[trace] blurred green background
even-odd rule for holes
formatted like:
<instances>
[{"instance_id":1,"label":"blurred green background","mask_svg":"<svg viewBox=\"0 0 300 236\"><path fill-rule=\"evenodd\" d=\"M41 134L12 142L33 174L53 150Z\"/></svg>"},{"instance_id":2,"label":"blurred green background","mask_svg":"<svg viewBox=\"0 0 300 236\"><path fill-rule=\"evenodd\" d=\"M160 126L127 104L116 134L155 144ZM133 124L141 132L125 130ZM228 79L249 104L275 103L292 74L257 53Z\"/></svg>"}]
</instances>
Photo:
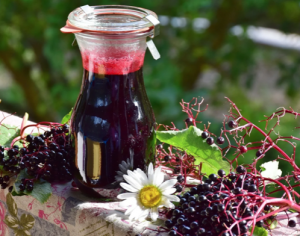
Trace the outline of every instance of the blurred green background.
<instances>
[{"instance_id":1,"label":"blurred green background","mask_svg":"<svg viewBox=\"0 0 300 236\"><path fill-rule=\"evenodd\" d=\"M62 34L59 30L65 23L69 12L81 5L117 4L139 6L152 10L159 15L162 23L160 35L154 40L162 58L155 62L148 51L146 56L144 70L146 89L156 115L157 122L168 124L173 120L178 127L183 128L186 117L181 111L179 103L182 99L189 100L194 96L205 97L205 103L209 103L209 109L199 117L205 123L212 121L212 130L218 134L221 122L230 106L223 97L227 96L237 104L247 118L254 122L263 119L263 115L269 114L281 106L292 106L296 111L299 107L300 67L300 40L298 35L300 30L300 0L275 0L271 1L259 0L166 0L162 1L120 0L85 1L75 0L70 1L62 0L41 1L25 0L2 0L0 11L0 91L0 109L21 116L27 111L32 121L59 121L73 107L80 89L82 72L81 59L78 47L71 45L75 37L70 34ZM282 120L279 133L298 136L298 131L293 128L298 125L293 117ZM271 40L279 36L280 43L276 45L256 38L265 36ZM272 31L262 31L260 35L255 35L260 31L259 27L278 30L277 35ZM247 153L245 161L251 162L256 153ZM253 133L252 140L262 140L261 135ZM278 154L274 153L271 158L276 158Z\"/></svg>"}]
</instances>

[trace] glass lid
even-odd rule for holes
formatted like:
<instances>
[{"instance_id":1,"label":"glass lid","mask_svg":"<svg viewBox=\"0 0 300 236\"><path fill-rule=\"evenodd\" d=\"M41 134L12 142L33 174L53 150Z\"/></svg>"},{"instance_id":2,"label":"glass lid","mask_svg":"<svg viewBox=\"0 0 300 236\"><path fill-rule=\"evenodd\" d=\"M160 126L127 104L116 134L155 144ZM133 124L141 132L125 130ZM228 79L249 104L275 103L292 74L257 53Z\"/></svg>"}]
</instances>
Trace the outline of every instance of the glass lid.
<instances>
[{"instance_id":1,"label":"glass lid","mask_svg":"<svg viewBox=\"0 0 300 236\"><path fill-rule=\"evenodd\" d=\"M155 24L159 24L157 19L157 15L153 12L149 10L137 7L128 6L120 5L113 5L91 6L86 5L78 8L71 12L68 17L68 23L72 26L84 31L89 31L107 33L123 33L137 31L146 31L150 29L154 28ZM158 23L154 22L157 21Z\"/></svg>"}]
</instances>

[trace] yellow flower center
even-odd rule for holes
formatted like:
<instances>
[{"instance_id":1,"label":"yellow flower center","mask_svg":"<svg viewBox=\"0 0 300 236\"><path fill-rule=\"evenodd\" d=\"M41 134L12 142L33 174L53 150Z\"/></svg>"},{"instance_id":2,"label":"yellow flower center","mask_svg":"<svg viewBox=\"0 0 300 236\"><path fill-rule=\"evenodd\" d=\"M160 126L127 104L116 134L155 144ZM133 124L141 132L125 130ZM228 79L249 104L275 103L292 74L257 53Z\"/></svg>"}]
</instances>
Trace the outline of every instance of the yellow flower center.
<instances>
[{"instance_id":1,"label":"yellow flower center","mask_svg":"<svg viewBox=\"0 0 300 236\"><path fill-rule=\"evenodd\" d=\"M156 186L150 185L146 185L148 186L144 186L140 191L139 196L141 204L145 207L150 208L158 206L161 200L162 196L161 192Z\"/></svg>"}]
</instances>

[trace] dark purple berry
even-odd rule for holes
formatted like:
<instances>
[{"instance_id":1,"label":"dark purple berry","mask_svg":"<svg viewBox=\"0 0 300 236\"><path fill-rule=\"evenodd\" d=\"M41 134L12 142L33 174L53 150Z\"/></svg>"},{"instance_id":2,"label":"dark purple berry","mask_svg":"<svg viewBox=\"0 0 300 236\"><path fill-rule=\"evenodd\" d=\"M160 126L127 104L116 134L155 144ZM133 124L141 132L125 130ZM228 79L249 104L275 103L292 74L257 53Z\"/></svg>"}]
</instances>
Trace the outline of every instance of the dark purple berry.
<instances>
[{"instance_id":1,"label":"dark purple berry","mask_svg":"<svg viewBox=\"0 0 300 236\"><path fill-rule=\"evenodd\" d=\"M237 123L233 120L231 120L228 122L228 126L231 128L233 128L237 127Z\"/></svg>"},{"instance_id":2,"label":"dark purple berry","mask_svg":"<svg viewBox=\"0 0 300 236\"><path fill-rule=\"evenodd\" d=\"M182 175L178 175L180 176L177 176L177 181L180 183L184 182L184 177Z\"/></svg>"},{"instance_id":3,"label":"dark purple berry","mask_svg":"<svg viewBox=\"0 0 300 236\"><path fill-rule=\"evenodd\" d=\"M260 157L263 153L263 152L260 148L256 153L256 157Z\"/></svg>"},{"instance_id":4,"label":"dark purple berry","mask_svg":"<svg viewBox=\"0 0 300 236\"><path fill-rule=\"evenodd\" d=\"M210 180L213 181L217 181L217 175L215 174L210 174L209 177Z\"/></svg>"},{"instance_id":5,"label":"dark purple berry","mask_svg":"<svg viewBox=\"0 0 300 236\"><path fill-rule=\"evenodd\" d=\"M224 137L218 137L217 140L217 144L218 144L222 145L225 141Z\"/></svg>"},{"instance_id":6,"label":"dark purple berry","mask_svg":"<svg viewBox=\"0 0 300 236\"><path fill-rule=\"evenodd\" d=\"M13 188L13 186L10 186L8 190L10 192L12 192Z\"/></svg>"},{"instance_id":7,"label":"dark purple berry","mask_svg":"<svg viewBox=\"0 0 300 236\"><path fill-rule=\"evenodd\" d=\"M188 126L193 125L193 118L190 117L186 119L185 122Z\"/></svg>"},{"instance_id":8,"label":"dark purple berry","mask_svg":"<svg viewBox=\"0 0 300 236\"><path fill-rule=\"evenodd\" d=\"M167 156L164 156L164 161L169 162L167 161L171 160L171 157L169 155L165 155Z\"/></svg>"},{"instance_id":9,"label":"dark purple berry","mask_svg":"<svg viewBox=\"0 0 300 236\"><path fill-rule=\"evenodd\" d=\"M296 221L294 220L289 220L288 222L288 226L291 227L295 227L296 225Z\"/></svg>"},{"instance_id":10,"label":"dark purple berry","mask_svg":"<svg viewBox=\"0 0 300 236\"><path fill-rule=\"evenodd\" d=\"M5 150L3 146L0 146L0 151L3 152L5 151L3 150Z\"/></svg>"},{"instance_id":11,"label":"dark purple berry","mask_svg":"<svg viewBox=\"0 0 300 236\"><path fill-rule=\"evenodd\" d=\"M202 138L205 139L209 137L209 133L205 131L203 131L201 135Z\"/></svg>"},{"instance_id":12,"label":"dark purple berry","mask_svg":"<svg viewBox=\"0 0 300 236\"><path fill-rule=\"evenodd\" d=\"M239 166L236 168L236 172L242 174L246 172L246 170L243 166Z\"/></svg>"},{"instance_id":13,"label":"dark purple berry","mask_svg":"<svg viewBox=\"0 0 300 236\"><path fill-rule=\"evenodd\" d=\"M206 139L207 144L212 145L214 142L214 138L212 137L210 137Z\"/></svg>"},{"instance_id":14,"label":"dark purple berry","mask_svg":"<svg viewBox=\"0 0 300 236\"><path fill-rule=\"evenodd\" d=\"M221 168L218 172L218 174L220 177L224 177L226 174L227 173L223 170Z\"/></svg>"},{"instance_id":15,"label":"dark purple berry","mask_svg":"<svg viewBox=\"0 0 300 236\"><path fill-rule=\"evenodd\" d=\"M32 142L34 138L33 135L27 135L26 140L28 142Z\"/></svg>"}]
</instances>

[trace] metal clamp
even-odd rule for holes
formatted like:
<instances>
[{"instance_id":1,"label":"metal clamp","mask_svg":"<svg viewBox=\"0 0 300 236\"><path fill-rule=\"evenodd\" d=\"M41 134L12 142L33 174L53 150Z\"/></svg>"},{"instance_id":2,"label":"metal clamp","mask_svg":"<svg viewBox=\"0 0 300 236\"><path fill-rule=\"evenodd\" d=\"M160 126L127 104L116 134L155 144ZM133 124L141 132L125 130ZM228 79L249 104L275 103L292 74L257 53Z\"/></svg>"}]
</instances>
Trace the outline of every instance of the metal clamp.
<instances>
[{"instance_id":1,"label":"metal clamp","mask_svg":"<svg viewBox=\"0 0 300 236\"><path fill-rule=\"evenodd\" d=\"M160 29L160 22L157 18L152 15L148 14L150 15L145 16L144 18L148 20L149 22L153 24L154 28L153 33L154 34L149 37L153 38L158 35L159 35Z\"/></svg>"}]
</instances>

